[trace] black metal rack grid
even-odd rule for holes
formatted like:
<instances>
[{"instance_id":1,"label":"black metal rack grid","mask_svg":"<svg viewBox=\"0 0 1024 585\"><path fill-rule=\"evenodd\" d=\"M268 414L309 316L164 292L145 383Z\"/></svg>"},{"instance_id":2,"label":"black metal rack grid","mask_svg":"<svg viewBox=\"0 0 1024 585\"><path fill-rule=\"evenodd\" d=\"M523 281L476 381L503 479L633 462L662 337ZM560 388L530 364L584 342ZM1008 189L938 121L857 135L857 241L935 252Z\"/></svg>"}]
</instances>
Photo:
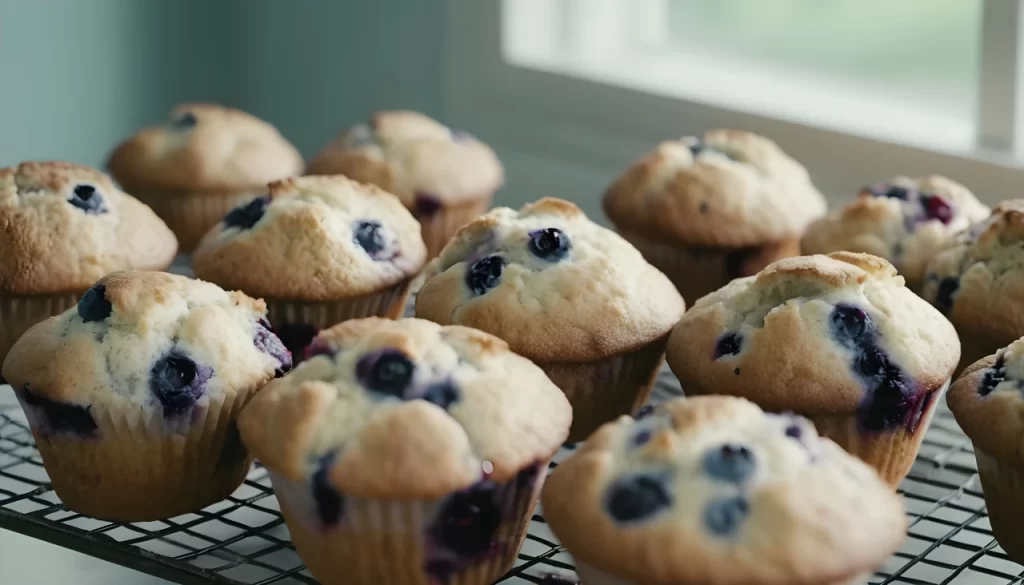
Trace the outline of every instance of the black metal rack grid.
<instances>
[{"instance_id":1,"label":"black metal rack grid","mask_svg":"<svg viewBox=\"0 0 1024 585\"><path fill-rule=\"evenodd\" d=\"M158 522L123 524L94 520L66 510L52 490L22 413L17 407L0 410L0 526L182 584L207 584L253 585L315 583L293 549L265 470L256 465L242 487L226 500L196 513ZM901 550L870 581L877 584L944 585L1014 585L1024 582L1024 567L1009 561L992 537L978 481L972 446L943 405L930 427L916 463L901 489L910 520L909 535ZM499 583L544 583L552 574L572 578L573 562L550 533L538 509L516 566ZM677 383L666 368L659 379L654 400L662 400L679 392ZM563 449L552 468L571 451Z\"/></svg>"}]
</instances>

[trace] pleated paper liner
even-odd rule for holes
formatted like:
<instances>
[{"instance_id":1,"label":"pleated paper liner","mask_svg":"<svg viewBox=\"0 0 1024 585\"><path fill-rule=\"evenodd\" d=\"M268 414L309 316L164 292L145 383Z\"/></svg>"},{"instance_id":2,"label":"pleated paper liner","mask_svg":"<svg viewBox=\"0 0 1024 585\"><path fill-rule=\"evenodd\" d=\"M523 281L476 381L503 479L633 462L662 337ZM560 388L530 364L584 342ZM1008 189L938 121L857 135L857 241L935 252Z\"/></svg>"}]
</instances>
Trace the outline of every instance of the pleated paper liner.
<instances>
[{"instance_id":1,"label":"pleated paper liner","mask_svg":"<svg viewBox=\"0 0 1024 585\"><path fill-rule=\"evenodd\" d=\"M487 211L491 204L492 196L487 195L463 203L444 205L430 212L413 211L421 225L422 236L427 248L427 260L431 259L437 256L448 242L460 228Z\"/></svg>"},{"instance_id":2,"label":"pleated paper liner","mask_svg":"<svg viewBox=\"0 0 1024 585\"><path fill-rule=\"evenodd\" d=\"M169 191L139 189L131 191L130 194L149 206L168 226L174 233L178 240L180 253L188 253L192 251L207 232L222 219L229 211L261 194L249 191L207 192Z\"/></svg>"}]
</instances>

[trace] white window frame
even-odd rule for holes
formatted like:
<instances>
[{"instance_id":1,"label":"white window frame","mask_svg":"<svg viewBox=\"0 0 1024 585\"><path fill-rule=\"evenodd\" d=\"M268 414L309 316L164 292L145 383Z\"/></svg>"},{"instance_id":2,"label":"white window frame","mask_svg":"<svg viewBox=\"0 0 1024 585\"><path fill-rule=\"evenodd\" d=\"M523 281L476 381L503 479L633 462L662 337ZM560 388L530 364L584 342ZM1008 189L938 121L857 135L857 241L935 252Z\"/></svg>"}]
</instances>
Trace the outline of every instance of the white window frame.
<instances>
[{"instance_id":1,"label":"white window frame","mask_svg":"<svg viewBox=\"0 0 1024 585\"><path fill-rule=\"evenodd\" d=\"M572 73L507 62L502 47L503 18L526 18L529 25L539 27L528 41L543 51L544 43L567 42L579 48L581 59L601 60L602 53L625 41L623 34L659 39L665 0L571 0L578 8L571 18L558 19L550 12L561 10L547 0L511 0L517 5L505 14L501 0L447 0L444 82L444 103L446 118L498 143L500 147L551 165L566 164L592 169L604 178L612 176L660 141L719 127L741 128L769 136L809 168L818 187L836 203L851 197L860 186L894 175L943 174L967 184L985 203L1024 196L1024 122L1022 38L1024 19L1020 0L984 0L982 56L977 135L961 144L925 144L809 123L799 123L768 114L689 99L657 88L632 86L590 75L586 79ZM561 194L580 201L591 211L601 191ZM608 21L626 18L629 26L609 26ZM567 21L573 29L554 30ZM538 192L535 197L560 193Z\"/></svg>"}]
</instances>

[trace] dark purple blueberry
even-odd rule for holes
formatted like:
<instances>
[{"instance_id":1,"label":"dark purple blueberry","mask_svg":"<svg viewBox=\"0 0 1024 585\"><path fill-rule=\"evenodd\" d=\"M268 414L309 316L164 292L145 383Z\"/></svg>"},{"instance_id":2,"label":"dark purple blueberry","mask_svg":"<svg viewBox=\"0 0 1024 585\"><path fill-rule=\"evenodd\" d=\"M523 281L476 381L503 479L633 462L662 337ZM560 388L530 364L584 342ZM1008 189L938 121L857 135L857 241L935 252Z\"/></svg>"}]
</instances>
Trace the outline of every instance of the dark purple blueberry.
<instances>
[{"instance_id":1,"label":"dark purple blueberry","mask_svg":"<svg viewBox=\"0 0 1024 585\"><path fill-rule=\"evenodd\" d=\"M936 398L937 392L927 392L917 396L911 409L905 426L910 433L914 433L921 424L925 422L931 405Z\"/></svg>"},{"instance_id":2,"label":"dark purple blueberry","mask_svg":"<svg viewBox=\"0 0 1024 585\"><path fill-rule=\"evenodd\" d=\"M910 195L910 191L908 188L896 185L883 185L877 185L867 189L870 193L876 197L883 197L904 200L908 200Z\"/></svg>"},{"instance_id":3,"label":"dark purple blueberry","mask_svg":"<svg viewBox=\"0 0 1024 585\"><path fill-rule=\"evenodd\" d=\"M652 404L648 404L643 406L638 410L634 416L634 420L639 420L647 417L651 415L655 411L656 407Z\"/></svg>"},{"instance_id":4,"label":"dark purple blueberry","mask_svg":"<svg viewBox=\"0 0 1024 585\"><path fill-rule=\"evenodd\" d=\"M796 439L800 439L803 435L803 431L800 425L792 424L787 426L785 430L785 436Z\"/></svg>"},{"instance_id":5,"label":"dark purple blueberry","mask_svg":"<svg viewBox=\"0 0 1024 585\"><path fill-rule=\"evenodd\" d=\"M458 391L451 381L445 381L428 386L425 392L420 398L436 405L446 410L455 402L459 400L460 396Z\"/></svg>"},{"instance_id":6,"label":"dark purple blueberry","mask_svg":"<svg viewBox=\"0 0 1024 585\"><path fill-rule=\"evenodd\" d=\"M365 356L359 360L356 370L358 377L364 386L375 392L405 399L405 392L411 384L415 369L415 365L404 353L396 349L386 349L379 352Z\"/></svg>"},{"instance_id":7,"label":"dark purple blueberry","mask_svg":"<svg viewBox=\"0 0 1024 585\"><path fill-rule=\"evenodd\" d=\"M489 552L493 545L493 540L501 522L501 511L496 500L496 485L488 480L483 480L469 488L449 496L442 506L429 530L430 536L438 544L462 557L475 557Z\"/></svg>"},{"instance_id":8,"label":"dark purple blueberry","mask_svg":"<svg viewBox=\"0 0 1024 585\"><path fill-rule=\"evenodd\" d=\"M632 442L634 446L641 446L649 442L653 435L652 431L649 429L642 429L633 436Z\"/></svg>"},{"instance_id":9,"label":"dark purple blueberry","mask_svg":"<svg viewBox=\"0 0 1024 585\"><path fill-rule=\"evenodd\" d=\"M311 478L312 495L315 502L318 516L325 527L334 526L340 521L344 510L344 502L342 496L330 483L329 472L334 460L333 454L325 456L321 459L317 468Z\"/></svg>"},{"instance_id":10,"label":"dark purple blueberry","mask_svg":"<svg viewBox=\"0 0 1024 585\"><path fill-rule=\"evenodd\" d=\"M473 138L468 132L462 130L456 129L450 129L451 139L455 142L464 142Z\"/></svg>"},{"instance_id":11,"label":"dark purple blueberry","mask_svg":"<svg viewBox=\"0 0 1024 585\"><path fill-rule=\"evenodd\" d=\"M948 225L954 218L954 211L952 205L941 196L928 194L922 194L921 201L923 207L927 218L933 220L937 220L944 224Z\"/></svg>"},{"instance_id":12,"label":"dark purple blueberry","mask_svg":"<svg viewBox=\"0 0 1024 585\"><path fill-rule=\"evenodd\" d=\"M164 417L177 416L187 411L202 396L204 383L212 376L212 369L199 366L191 359L182 353L172 352L155 363L151 369L149 384L150 389L162 405Z\"/></svg>"},{"instance_id":13,"label":"dark purple blueberry","mask_svg":"<svg viewBox=\"0 0 1024 585\"><path fill-rule=\"evenodd\" d=\"M77 304L77 311L80 317L86 322L94 322L103 321L112 314L112 305L105 295L105 284L97 284L86 291Z\"/></svg>"},{"instance_id":14,"label":"dark purple blueberry","mask_svg":"<svg viewBox=\"0 0 1024 585\"><path fill-rule=\"evenodd\" d=\"M568 254L572 247L569 237L562 230L555 228L547 228L530 232L529 248L532 254L542 259L550 261L558 261L564 258Z\"/></svg>"},{"instance_id":15,"label":"dark purple blueberry","mask_svg":"<svg viewBox=\"0 0 1024 585\"><path fill-rule=\"evenodd\" d=\"M730 159L735 160L733 156L715 147L708 145L701 141L696 141L687 145L693 157L696 158L703 153L707 152L725 156Z\"/></svg>"},{"instance_id":16,"label":"dark purple blueberry","mask_svg":"<svg viewBox=\"0 0 1024 585\"><path fill-rule=\"evenodd\" d=\"M382 225L376 221L361 221L355 226L353 239L355 243L365 251L371 258L376 259L380 258L387 247L387 243L382 232Z\"/></svg>"},{"instance_id":17,"label":"dark purple blueberry","mask_svg":"<svg viewBox=\"0 0 1024 585\"><path fill-rule=\"evenodd\" d=\"M726 444L708 451L703 458L703 469L708 475L715 479L736 483L741 483L747 480L754 472L757 465L754 455L746 446Z\"/></svg>"},{"instance_id":18,"label":"dark purple blueberry","mask_svg":"<svg viewBox=\"0 0 1024 585\"><path fill-rule=\"evenodd\" d=\"M197 124L198 120L192 112L185 112L170 122L170 125L175 129L181 130L193 128Z\"/></svg>"},{"instance_id":19,"label":"dark purple blueberry","mask_svg":"<svg viewBox=\"0 0 1024 585\"><path fill-rule=\"evenodd\" d=\"M650 475L632 475L620 479L613 484L609 490L606 500L607 511L612 518L618 522L625 523L637 522L647 520L668 508L672 505L672 499L662 480Z\"/></svg>"},{"instance_id":20,"label":"dark purple blueberry","mask_svg":"<svg viewBox=\"0 0 1024 585\"><path fill-rule=\"evenodd\" d=\"M274 331L284 346L290 353L293 366L302 361L302 357L306 355L306 349L316 336L319 330L312 325L304 323L291 323L277 327Z\"/></svg>"},{"instance_id":21,"label":"dark purple blueberry","mask_svg":"<svg viewBox=\"0 0 1024 585\"><path fill-rule=\"evenodd\" d=\"M441 210L442 204L439 198L431 194L419 192L415 194L414 205L414 209L416 217L431 217Z\"/></svg>"},{"instance_id":22,"label":"dark purple blueberry","mask_svg":"<svg viewBox=\"0 0 1024 585\"><path fill-rule=\"evenodd\" d=\"M863 429L874 432L890 430L906 423L917 401L917 397L902 372L883 351L873 346L869 346L860 351L854 361L854 370L861 378L867 390L865 397L858 410L858 416Z\"/></svg>"},{"instance_id":23,"label":"dark purple blueberry","mask_svg":"<svg viewBox=\"0 0 1024 585\"><path fill-rule=\"evenodd\" d=\"M742 351L743 339L739 333L733 332L727 332L720 336L716 343L714 353L714 359L719 359L726 356L737 355Z\"/></svg>"},{"instance_id":24,"label":"dark purple blueberry","mask_svg":"<svg viewBox=\"0 0 1024 585\"><path fill-rule=\"evenodd\" d=\"M256 348L276 359L279 363L279 367L275 369L275 377L280 377L292 368L293 362L291 353L280 339L271 331L270 324L264 319L260 319L257 323L253 341Z\"/></svg>"},{"instance_id":25,"label":"dark purple blueberry","mask_svg":"<svg viewBox=\"0 0 1024 585\"><path fill-rule=\"evenodd\" d=\"M503 271L506 265L506 261L501 256L495 255L490 255L479 259L469 266L466 275L466 284L476 295L482 295L499 285Z\"/></svg>"},{"instance_id":26,"label":"dark purple blueberry","mask_svg":"<svg viewBox=\"0 0 1024 585\"><path fill-rule=\"evenodd\" d=\"M224 217L223 222L226 228L234 227L241 229L250 229L264 216L266 209L270 203L271 199L269 195L263 195L252 200L233 209Z\"/></svg>"},{"instance_id":27,"label":"dark purple blueberry","mask_svg":"<svg viewBox=\"0 0 1024 585\"><path fill-rule=\"evenodd\" d=\"M830 314L830 331L832 335L839 343L848 348L853 348L870 341L870 337L873 332L873 325L870 316L862 309L848 304L840 304L835 307Z\"/></svg>"},{"instance_id":28,"label":"dark purple blueberry","mask_svg":"<svg viewBox=\"0 0 1024 585\"><path fill-rule=\"evenodd\" d=\"M959 282L958 278L946 277L939 281L934 304L939 311L945 314L952 310L956 293L959 287Z\"/></svg>"},{"instance_id":29,"label":"dark purple blueberry","mask_svg":"<svg viewBox=\"0 0 1024 585\"><path fill-rule=\"evenodd\" d=\"M108 212L103 196L96 187L86 184L78 184L74 188L68 202L73 206L84 211L86 214L103 214Z\"/></svg>"},{"instance_id":30,"label":"dark purple blueberry","mask_svg":"<svg viewBox=\"0 0 1024 585\"><path fill-rule=\"evenodd\" d=\"M704 511L704 522L709 531L716 536L723 537L732 535L739 529L749 512L749 504L746 499L741 496L726 498L712 501Z\"/></svg>"},{"instance_id":31,"label":"dark purple blueberry","mask_svg":"<svg viewBox=\"0 0 1024 585\"><path fill-rule=\"evenodd\" d=\"M979 395L984 397L990 394L1001 383L1006 379L1005 363L1002 356L999 356L993 366L985 370L981 383L978 389Z\"/></svg>"},{"instance_id":32,"label":"dark purple blueberry","mask_svg":"<svg viewBox=\"0 0 1024 585\"><path fill-rule=\"evenodd\" d=\"M20 393L24 403L30 407L36 415L38 430L42 435L67 434L82 437L96 437L98 428L90 411L91 407L66 402L56 401L36 393L26 384Z\"/></svg>"}]
</instances>

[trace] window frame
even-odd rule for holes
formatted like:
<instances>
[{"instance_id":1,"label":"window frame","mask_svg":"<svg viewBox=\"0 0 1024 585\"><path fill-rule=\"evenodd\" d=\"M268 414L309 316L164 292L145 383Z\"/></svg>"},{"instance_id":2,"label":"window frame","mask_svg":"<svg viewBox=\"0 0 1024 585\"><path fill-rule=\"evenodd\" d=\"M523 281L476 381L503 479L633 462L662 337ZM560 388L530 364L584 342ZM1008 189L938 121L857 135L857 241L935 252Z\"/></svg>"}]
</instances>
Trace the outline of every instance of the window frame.
<instances>
[{"instance_id":1,"label":"window frame","mask_svg":"<svg viewBox=\"0 0 1024 585\"><path fill-rule=\"evenodd\" d=\"M770 137L809 169L818 187L835 202L850 198L860 186L895 175L944 174L967 185L986 203L1021 196L1024 134L1021 31L1024 26L1021 0L984 0L977 141L959 148L914 144L786 120L771 116L576 76L510 63L503 57L503 18L524 18L540 27L535 35L541 44L557 36L551 29L560 20L552 15L562 8L548 0L516 0L516 12L507 12L500 0L447 0L443 96L445 115L455 123L468 127L506 148L534 158L617 172L661 141L720 127L747 129ZM609 20L629 15L623 34L664 35L657 22L667 0L568 0L579 9L572 21L580 51L595 50L598 59L601 51L625 41L620 35L600 35L601 44L586 39L607 27ZM600 199L600 192L564 194L571 198ZM624 4L635 8L624 13Z\"/></svg>"}]
</instances>

